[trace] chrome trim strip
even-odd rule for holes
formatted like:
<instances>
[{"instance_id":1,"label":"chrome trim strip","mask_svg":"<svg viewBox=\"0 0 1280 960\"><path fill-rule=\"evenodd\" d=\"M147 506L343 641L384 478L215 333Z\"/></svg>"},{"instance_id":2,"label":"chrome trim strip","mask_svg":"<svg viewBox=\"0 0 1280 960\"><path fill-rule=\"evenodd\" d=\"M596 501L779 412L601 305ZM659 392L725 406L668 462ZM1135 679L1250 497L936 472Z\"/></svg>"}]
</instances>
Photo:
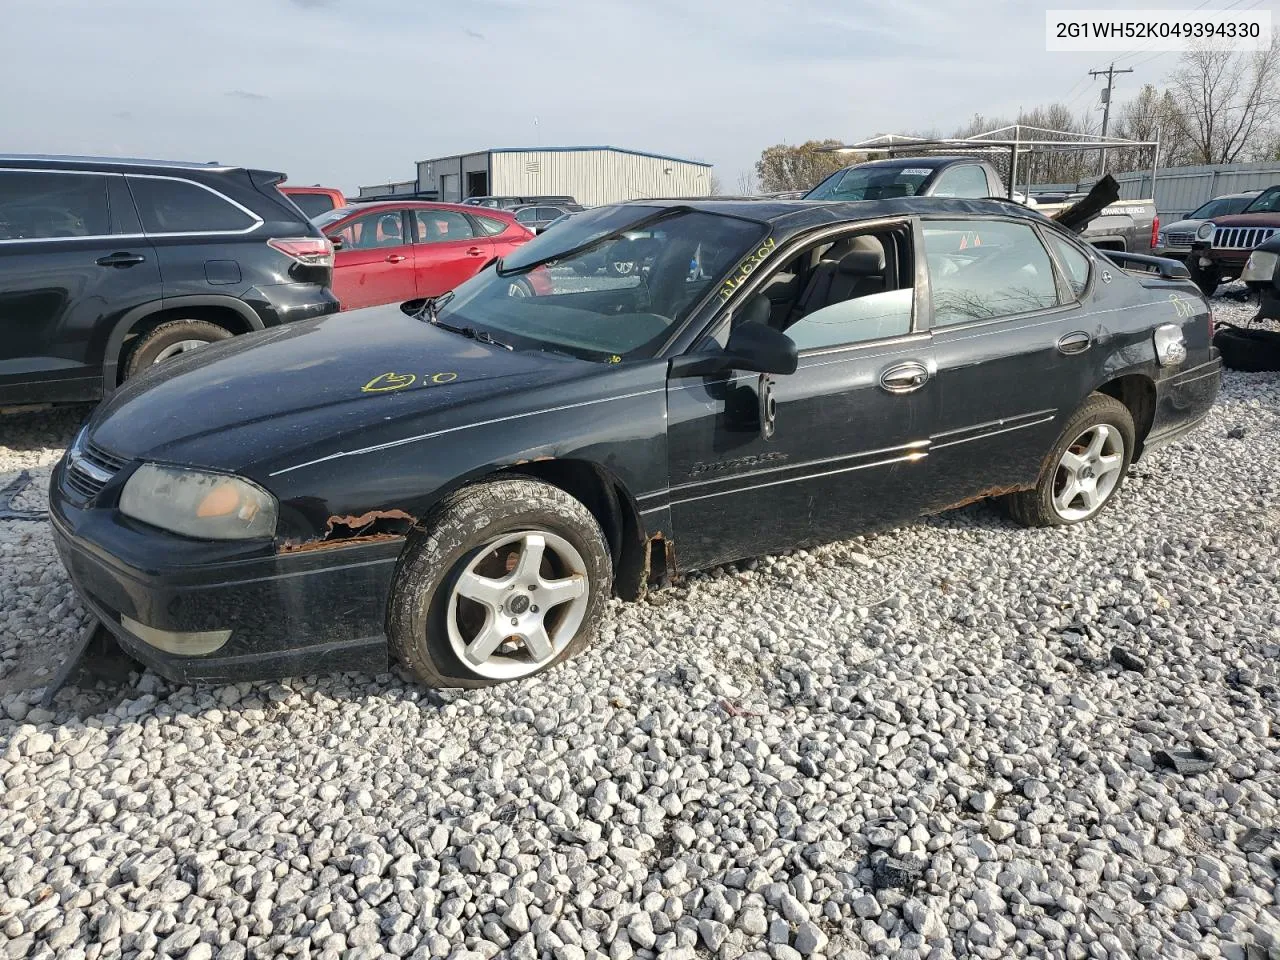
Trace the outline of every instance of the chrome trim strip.
<instances>
[{"instance_id":1,"label":"chrome trim strip","mask_svg":"<svg viewBox=\"0 0 1280 960\"><path fill-rule=\"evenodd\" d=\"M95 482L104 485L113 478L115 474L97 466L82 456L78 455L71 458L69 464L70 469L85 475Z\"/></svg>"},{"instance_id":2,"label":"chrome trim strip","mask_svg":"<svg viewBox=\"0 0 1280 960\"><path fill-rule=\"evenodd\" d=\"M937 433L932 435L933 439L950 436L972 430L980 430L987 427L1002 426L1035 417L1056 414L1056 409L1046 409L1029 413L1002 418L964 427L954 428L950 430Z\"/></svg>"},{"instance_id":3,"label":"chrome trim strip","mask_svg":"<svg viewBox=\"0 0 1280 960\"><path fill-rule=\"evenodd\" d=\"M751 477L784 471L824 465L860 458L871 457L894 452L924 450L930 446L930 440L917 440L901 445L812 460L767 467L736 473L731 473L703 480L690 481L672 486L665 492L672 493L733 479Z\"/></svg>"},{"instance_id":4,"label":"chrome trim strip","mask_svg":"<svg viewBox=\"0 0 1280 960\"><path fill-rule=\"evenodd\" d=\"M295 470L346 457L361 455L393 448L475 427L485 426L543 414L559 412L616 400L626 399L666 392L665 384L662 388L635 392L515 414L448 428L423 434L349 451L341 451L314 460L301 463L272 472L268 476L272 477L281 475Z\"/></svg>"},{"instance_id":5,"label":"chrome trim strip","mask_svg":"<svg viewBox=\"0 0 1280 960\"><path fill-rule=\"evenodd\" d=\"M933 444L930 449L938 449L986 438L1052 421L1055 416L1048 416L1037 420L1001 429L938 444Z\"/></svg>"},{"instance_id":6,"label":"chrome trim strip","mask_svg":"<svg viewBox=\"0 0 1280 960\"><path fill-rule=\"evenodd\" d=\"M741 493L796 482L814 479L903 462L913 462L925 459L928 455L927 451L909 453L904 456L817 473L806 474L802 476L723 491L714 492L673 501L668 505L675 506L700 500Z\"/></svg>"}]
</instances>

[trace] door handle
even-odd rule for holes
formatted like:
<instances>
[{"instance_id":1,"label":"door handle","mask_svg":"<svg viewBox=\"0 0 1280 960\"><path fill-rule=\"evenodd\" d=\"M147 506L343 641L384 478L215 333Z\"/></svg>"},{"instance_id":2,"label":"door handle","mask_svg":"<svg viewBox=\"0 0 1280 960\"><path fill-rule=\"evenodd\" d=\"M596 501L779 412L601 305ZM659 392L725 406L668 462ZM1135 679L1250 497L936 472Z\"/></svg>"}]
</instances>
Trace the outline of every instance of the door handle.
<instances>
[{"instance_id":1,"label":"door handle","mask_svg":"<svg viewBox=\"0 0 1280 960\"><path fill-rule=\"evenodd\" d=\"M1090 335L1082 331L1076 331L1064 335L1058 339L1056 346L1059 352L1066 355L1078 354L1088 350L1092 344L1092 339Z\"/></svg>"},{"instance_id":2,"label":"door handle","mask_svg":"<svg viewBox=\"0 0 1280 960\"><path fill-rule=\"evenodd\" d=\"M392 254L385 257L385 262L392 263L399 263L404 261L408 258L403 255Z\"/></svg>"},{"instance_id":3,"label":"door handle","mask_svg":"<svg viewBox=\"0 0 1280 960\"><path fill-rule=\"evenodd\" d=\"M884 371L880 378L880 385L885 391L895 394L904 394L912 392L923 386L928 380L930 375L928 369L919 362L911 361L894 366Z\"/></svg>"},{"instance_id":4,"label":"door handle","mask_svg":"<svg viewBox=\"0 0 1280 960\"><path fill-rule=\"evenodd\" d=\"M142 263L146 260L144 256L127 252L117 252L99 258L95 261L99 266L110 267L127 267Z\"/></svg>"},{"instance_id":5,"label":"door handle","mask_svg":"<svg viewBox=\"0 0 1280 960\"><path fill-rule=\"evenodd\" d=\"M477 247L472 247L467 249L466 254L472 257L479 257L484 255L484 251Z\"/></svg>"}]
</instances>

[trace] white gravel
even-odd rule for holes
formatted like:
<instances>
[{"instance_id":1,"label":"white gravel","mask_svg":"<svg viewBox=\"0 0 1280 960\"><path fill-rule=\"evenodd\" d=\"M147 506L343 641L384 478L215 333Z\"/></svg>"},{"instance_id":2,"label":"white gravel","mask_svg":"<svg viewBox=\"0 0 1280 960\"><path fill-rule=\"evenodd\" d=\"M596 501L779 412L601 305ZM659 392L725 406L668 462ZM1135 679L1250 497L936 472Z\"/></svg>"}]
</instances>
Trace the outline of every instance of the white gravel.
<instances>
[{"instance_id":1,"label":"white gravel","mask_svg":"<svg viewBox=\"0 0 1280 960\"><path fill-rule=\"evenodd\" d=\"M203 689L175 688L146 673L121 690L62 694L55 716L36 708L45 679L85 622L40 521L0 524L0 957L457 957L985 957L1242 957L1280 950L1280 846L1249 829L1280 826L1280 379L1230 373L1217 410L1196 434L1136 467L1119 501L1096 521L1071 530L1023 531L983 504L889 533L700 575L641 604L613 604L596 649L538 681L461 694L430 694L395 675L327 677ZM0 420L0 484L27 466L41 485L83 409ZM1159 765L1161 750L1198 750L1211 769L1186 776ZM1249 307L1218 301L1219 315L1248 315Z\"/></svg>"}]
</instances>

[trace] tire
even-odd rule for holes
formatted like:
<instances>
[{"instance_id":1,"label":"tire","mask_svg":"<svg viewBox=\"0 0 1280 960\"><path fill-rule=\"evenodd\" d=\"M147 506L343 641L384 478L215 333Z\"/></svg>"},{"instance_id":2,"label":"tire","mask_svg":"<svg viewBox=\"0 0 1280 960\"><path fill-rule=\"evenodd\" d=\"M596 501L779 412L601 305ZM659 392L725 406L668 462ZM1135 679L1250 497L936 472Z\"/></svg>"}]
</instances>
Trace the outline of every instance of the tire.
<instances>
[{"instance_id":1,"label":"tire","mask_svg":"<svg viewBox=\"0 0 1280 960\"><path fill-rule=\"evenodd\" d=\"M1127 407L1111 396L1093 393L1068 420L1056 442L1043 461L1036 488L1010 495L1005 502L1012 519L1025 526L1038 527L1071 525L1094 517L1112 501L1122 485L1132 460L1136 434L1132 416ZM1079 492L1067 497L1073 481ZM1069 453L1075 461L1064 461Z\"/></svg>"},{"instance_id":2,"label":"tire","mask_svg":"<svg viewBox=\"0 0 1280 960\"><path fill-rule=\"evenodd\" d=\"M526 278L520 277L509 281L508 286L508 296L514 298L523 298L535 296L535 292L530 282Z\"/></svg>"},{"instance_id":3,"label":"tire","mask_svg":"<svg viewBox=\"0 0 1280 960\"><path fill-rule=\"evenodd\" d=\"M427 687L481 687L537 675L585 649L592 641L612 588L612 562L598 522L583 504L559 488L532 479L516 478L487 481L464 489L443 502L411 538L397 566L388 603L388 637L392 654ZM543 546L534 590L528 590L529 568L521 568L539 539ZM535 601L552 589L566 598L541 610ZM524 637L536 637L538 624L543 630L537 649Z\"/></svg>"},{"instance_id":4,"label":"tire","mask_svg":"<svg viewBox=\"0 0 1280 960\"><path fill-rule=\"evenodd\" d=\"M195 348L232 337L233 333L225 328L211 322L199 320L176 320L162 323L140 338L131 351L125 369L125 380L129 379L149 367Z\"/></svg>"},{"instance_id":5,"label":"tire","mask_svg":"<svg viewBox=\"0 0 1280 960\"><path fill-rule=\"evenodd\" d=\"M636 272L636 263L632 260L618 260L610 259L609 264L609 271L613 276L621 278L630 276Z\"/></svg>"},{"instance_id":6,"label":"tire","mask_svg":"<svg viewBox=\"0 0 1280 960\"><path fill-rule=\"evenodd\" d=\"M1216 267L1201 267L1195 264L1191 269L1192 278L1205 297L1211 297L1223 281L1221 271Z\"/></svg>"}]
</instances>

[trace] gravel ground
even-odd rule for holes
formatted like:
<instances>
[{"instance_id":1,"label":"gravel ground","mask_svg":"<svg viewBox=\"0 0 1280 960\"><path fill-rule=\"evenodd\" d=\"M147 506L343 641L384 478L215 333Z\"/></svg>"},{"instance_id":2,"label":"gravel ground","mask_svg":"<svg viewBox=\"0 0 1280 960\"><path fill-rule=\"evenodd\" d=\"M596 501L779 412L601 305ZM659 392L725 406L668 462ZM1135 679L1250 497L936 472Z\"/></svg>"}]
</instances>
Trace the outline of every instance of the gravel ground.
<instances>
[{"instance_id":1,"label":"gravel ground","mask_svg":"<svg viewBox=\"0 0 1280 960\"><path fill-rule=\"evenodd\" d=\"M635 605L612 604L598 647L544 679L464 694L426 692L396 675L349 675L200 689L170 687L150 673L62 694L54 714L36 707L44 683L85 622L41 522L0 523L0 957L134 957L587 957L1249 957L1280 953L1280 847L1265 829L1280 826L1280 384L1275 375L1228 374L1220 406L1196 434L1136 467L1119 501L1096 521L1071 530L1025 531L982 504L885 534L711 572ZM0 424L0 484L28 467L37 505L50 467L85 410L16 417ZM1199 771L1167 770L1165 751L1192 751ZM1249 307L1218 300L1220 317L1249 315Z\"/></svg>"}]
</instances>

